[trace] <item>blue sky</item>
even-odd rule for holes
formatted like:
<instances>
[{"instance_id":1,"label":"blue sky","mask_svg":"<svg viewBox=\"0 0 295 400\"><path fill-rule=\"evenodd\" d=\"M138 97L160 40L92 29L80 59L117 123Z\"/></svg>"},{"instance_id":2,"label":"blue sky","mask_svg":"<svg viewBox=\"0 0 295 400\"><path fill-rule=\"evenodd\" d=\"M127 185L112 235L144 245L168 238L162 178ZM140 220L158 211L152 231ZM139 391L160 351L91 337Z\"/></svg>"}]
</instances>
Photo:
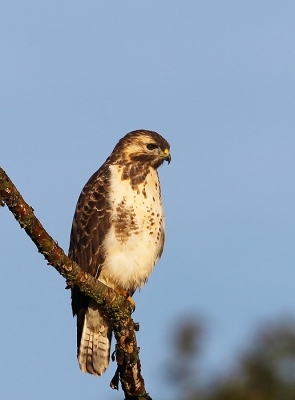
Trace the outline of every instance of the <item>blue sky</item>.
<instances>
[{"instance_id":1,"label":"blue sky","mask_svg":"<svg viewBox=\"0 0 295 400\"><path fill-rule=\"evenodd\" d=\"M167 230L167 239L164 254L145 288L135 295L137 306L134 319L142 325L138 337L146 386L153 398L166 398L169 392L164 377L165 362L169 359L169 339L182 315L201 315L207 326L204 368L208 373L225 370L239 350L249 341L254 327L267 321L294 314L295 252L294 248L295 228L295 99L294 95L295 81L295 3L291 1L144 1L140 2L60 1L12 1L0 4L0 165L7 172L50 234L67 251L73 213L79 193L88 178L105 160L119 139L129 131L142 128L156 130L171 143L172 163L160 169ZM123 399L123 393L112 392L108 385L115 369L114 363L100 379L80 373L76 359L76 341L75 322L71 315L69 292L64 290L65 282L43 259L7 209L0 209L1 314L0 325L1 380L0 397L10 400L22 398L43 399L79 398L90 396L112 399Z\"/></svg>"}]
</instances>

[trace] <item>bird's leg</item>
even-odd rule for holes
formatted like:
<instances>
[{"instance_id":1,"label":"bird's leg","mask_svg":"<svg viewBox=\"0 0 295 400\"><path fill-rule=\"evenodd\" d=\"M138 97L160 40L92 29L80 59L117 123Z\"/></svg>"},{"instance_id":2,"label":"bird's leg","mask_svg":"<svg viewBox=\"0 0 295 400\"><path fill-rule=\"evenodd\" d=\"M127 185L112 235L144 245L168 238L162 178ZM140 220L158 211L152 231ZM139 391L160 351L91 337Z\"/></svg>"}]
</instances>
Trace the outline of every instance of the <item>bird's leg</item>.
<instances>
[{"instance_id":1,"label":"bird's leg","mask_svg":"<svg viewBox=\"0 0 295 400\"><path fill-rule=\"evenodd\" d=\"M124 296L131 305L135 308L135 303L129 294L129 292L118 288L116 288L115 291L117 293L120 295Z\"/></svg>"}]
</instances>

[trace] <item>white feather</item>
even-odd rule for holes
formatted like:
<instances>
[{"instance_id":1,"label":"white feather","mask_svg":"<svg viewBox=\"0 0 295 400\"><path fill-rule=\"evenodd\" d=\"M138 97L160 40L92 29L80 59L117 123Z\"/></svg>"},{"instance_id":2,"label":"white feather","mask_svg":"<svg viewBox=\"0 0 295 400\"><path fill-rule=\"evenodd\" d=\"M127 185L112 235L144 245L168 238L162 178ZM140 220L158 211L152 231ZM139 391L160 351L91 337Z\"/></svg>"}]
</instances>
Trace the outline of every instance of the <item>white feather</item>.
<instances>
[{"instance_id":1,"label":"white feather","mask_svg":"<svg viewBox=\"0 0 295 400\"><path fill-rule=\"evenodd\" d=\"M83 330L78 353L78 360L80 368L83 372L87 372L97 376L99 376L104 373L109 363L112 329L110 321L105 317L102 314L97 303L93 300L91 300L87 311L85 315Z\"/></svg>"},{"instance_id":2,"label":"white feather","mask_svg":"<svg viewBox=\"0 0 295 400\"><path fill-rule=\"evenodd\" d=\"M122 181L121 178L122 173L118 165L111 165L111 188L109 196L109 200L112 207L111 221L116 220L118 209L123 200L126 207L134 210L134 217L137 229L130 230L128 238L126 241L119 240L115 228L114 223L105 239L104 246L106 256L100 279L108 285L112 287L119 287L125 290L131 289L135 290L138 287L142 287L151 273L153 268L158 260L163 246L163 240L158 237L158 231L162 237L165 228L163 210L157 172L151 167L144 183L139 184L137 188L133 189L128 180ZM142 193L145 189L145 195ZM151 217L153 221L151 225Z\"/></svg>"}]
</instances>

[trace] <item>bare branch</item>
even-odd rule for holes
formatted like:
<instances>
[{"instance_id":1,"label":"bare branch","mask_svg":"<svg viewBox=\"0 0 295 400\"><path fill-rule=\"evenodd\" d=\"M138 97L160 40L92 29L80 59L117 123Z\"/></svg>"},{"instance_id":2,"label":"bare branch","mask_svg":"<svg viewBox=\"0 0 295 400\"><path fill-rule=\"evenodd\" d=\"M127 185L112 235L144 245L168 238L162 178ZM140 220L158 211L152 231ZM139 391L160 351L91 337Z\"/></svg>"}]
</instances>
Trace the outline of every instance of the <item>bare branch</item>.
<instances>
[{"instance_id":1,"label":"bare branch","mask_svg":"<svg viewBox=\"0 0 295 400\"><path fill-rule=\"evenodd\" d=\"M49 265L53 266L67 281L68 286L76 285L79 286L80 290L96 300L113 323L114 334L117 342L116 347L116 360L118 365L116 373L110 384L111 388L118 389L119 379L121 382L122 388L126 396L125 400L152 400L145 389L143 377L141 375L141 367L136 339L135 331L139 330L138 324L135 324L131 317L133 311L133 307L127 299L97 280L92 276L84 271L74 262L66 256L64 252L53 239L45 230L38 219L34 215L33 208L26 203L3 169L0 166L0 207L6 204L18 222L35 244L41 254L43 254Z\"/></svg>"}]
</instances>

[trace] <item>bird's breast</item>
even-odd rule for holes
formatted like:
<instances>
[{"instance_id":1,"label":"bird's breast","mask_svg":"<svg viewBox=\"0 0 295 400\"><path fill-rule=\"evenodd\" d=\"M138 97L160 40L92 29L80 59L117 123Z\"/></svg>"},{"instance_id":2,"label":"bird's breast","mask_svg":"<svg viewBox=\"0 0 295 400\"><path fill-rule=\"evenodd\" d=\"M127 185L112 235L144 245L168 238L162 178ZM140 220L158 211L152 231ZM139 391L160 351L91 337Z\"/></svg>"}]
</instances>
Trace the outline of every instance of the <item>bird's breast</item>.
<instances>
[{"instance_id":1,"label":"bird's breast","mask_svg":"<svg viewBox=\"0 0 295 400\"><path fill-rule=\"evenodd\" d=\"M143 286L152 271L153 267L159 259L163 249L165 233L164 217L158 175L159 174L151 167L143 182L134 187L128 179L122 179L122 175L121 168L116 165L110 165L110 189L108 197L108 202L110 213L111 228L106 236L104 243L105 260L100 277L106 284L114 288L118 287L125 290L133 291L138 287Z\"/></svg>"}]
</instances>

